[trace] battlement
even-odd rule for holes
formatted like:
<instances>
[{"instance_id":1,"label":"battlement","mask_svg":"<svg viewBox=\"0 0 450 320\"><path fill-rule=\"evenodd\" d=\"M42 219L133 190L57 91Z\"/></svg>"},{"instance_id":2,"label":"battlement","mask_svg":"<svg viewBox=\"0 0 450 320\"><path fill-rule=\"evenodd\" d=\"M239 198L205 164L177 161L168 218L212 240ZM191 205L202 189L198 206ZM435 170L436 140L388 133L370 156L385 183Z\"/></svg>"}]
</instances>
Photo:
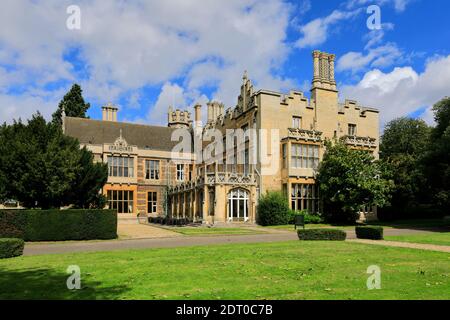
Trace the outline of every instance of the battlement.
<instances>
[{"instance_id":1,"label":"battlement","mask_svg":"<svg viewBox=\"0 0 450 320\"><path fill-rule=\"evenodd\" d=\"M168 126L174 128L188 128L192 126L193 119L192 121L191 117L191 113L187 111L176 109L175 111L170 105L168 113Z\"/></svg>"}]
</instances>

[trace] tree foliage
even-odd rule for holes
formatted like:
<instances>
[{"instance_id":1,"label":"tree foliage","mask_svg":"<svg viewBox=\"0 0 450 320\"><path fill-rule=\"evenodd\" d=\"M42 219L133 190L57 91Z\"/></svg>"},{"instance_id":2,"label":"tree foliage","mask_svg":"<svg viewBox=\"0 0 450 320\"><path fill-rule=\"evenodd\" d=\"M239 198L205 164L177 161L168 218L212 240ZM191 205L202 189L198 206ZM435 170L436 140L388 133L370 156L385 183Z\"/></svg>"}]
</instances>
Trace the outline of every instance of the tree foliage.
<instances>
[{"instance_id":1,"label":"tree foliage","mask_svg":"<svg viewBox=\"0 0 450 320\"><path fill-rule=\"evenodd\" d=\"M57 125L62 125L62 114L64 109L66 116L71 117L86 118L86 111L90 108L90 104L86 103L82 95L82 89L78 84L74 84L67 94L65 95L63 99L59 104L57 111L53 115L53 123Z\"/></svg>"},{"instance_id":2,"label":"tree foliage","mask_svg":"<svg viewBox=\"0 0 450 320\"><path fill-rule=\"evenodd\" d=\"M320 194L324 208L324 216L328 221L337 222L354 222L358 217L358 212L364 207L370 207L375 206L382 207L389 203L389 195L393 184L390 180L385 178L388 176L385 168L380 162L376 161L372 154L366 151L351 149L343 143L339 141L326 141L326 152L320 165L317 180L320 187Z\"/></svg>"},{"instance_id":3,"label":"tree foliage","mask_svg":"<svg viewBox=\"0 0 450 320\"><path fill-rule=\"evenodd\" d=\"M288 202L286 198L279 192L269 192L262 196L259 200L257 211L258 213L258 224L265 226L283 225L288 224L290 216L290 210Z\"/></svg>"},{"instance_id":4,"label":"tree foliage","mask_svg":"<svg viewBox=\"0 0 450 320\"><path fill-rule=\"evenodd\" d=\"M429 179L429 183L433 197L432 201L442 209L447 211L450 206L450 98L447 97L435 104L433 108L435 115L436 126L431 130L431 139L426 157L423 159L425 173Z\"/></svg>"},{"instance_id":5,"label":"tree foliage","mask_svg":"<svg viewBox=\"0 0 450 320\"><path fill-rule=\"evenodd\" d=\"M429 193L429 188L427 188L427 179L423 169L422 162L427 152L429 145L431 128L422 120L418 119L404 118L399 118L388 123L385 128L380 147L381 155L381 159L386 166L390 169L395 186L392 193L391 210L393 216L398 217L407 214L407 210L412 207L417 206L420 200L424 201Z\"/></svg>"},{"instance_id":6,"label":"tree foliage","mask_svg":"<svg viewBox=\"0 0 450 320\"><path fill-rule=\"evenodd\" d=\"M26 125L19 120L11 125L4 124L0 129L0 179L2 187L0 187L0 200L14 199L22 203L27 208L57 208L62 206L73 205L77 207L88 207L95 206L104 199L97 194L107 181L107 170L106 165L92 162L92 155L87 149L81 149L77 140L64 135L60 127L52 123L47 123L43 117L38 113L31 118Z\"/></svg>"}]
</instances>

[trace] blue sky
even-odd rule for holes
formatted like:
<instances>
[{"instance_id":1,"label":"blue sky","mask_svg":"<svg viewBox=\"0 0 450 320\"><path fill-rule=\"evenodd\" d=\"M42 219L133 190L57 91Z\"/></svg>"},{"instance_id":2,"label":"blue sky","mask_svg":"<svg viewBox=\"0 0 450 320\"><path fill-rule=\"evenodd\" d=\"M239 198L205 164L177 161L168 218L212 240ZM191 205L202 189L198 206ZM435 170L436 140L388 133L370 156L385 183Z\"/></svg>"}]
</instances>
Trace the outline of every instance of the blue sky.
<instances>
[{"instance_id":1,"label":"blue sky","mask_svg":"<svg viewBox=\"0 0 450 320\"><path fill-rule=\"evenodd\" d=\"M235 107L243 72L247 70L256 87L284 92L298 88L308 95L312 76L312 49L336 53L336 76L341 99L357 99L361 104L380 108L382 123L400 116L411 115L433 122L430 106L450 92L450 29L446 23L450 5L449 0L346 0L304 0L294 1L272 0L210 0L127 1L3 0L0 15L0 122L19 118L26 119L38 109L48 118L56 108L59 101L74 82L81 84L87 101L91 103L89 114L92 118L100 118L100 106L111 101L120 107L119 119L123 121L165 125L165 113L169 105L190 110L196 102L206 103L210 99L221 100L228 107ZM66 28L67 6L77 4L81 11L81 27L78 31ZM374 4L381 8L381 30L368 30L367 25L367 7Z\"/></svg>"}]
</instances>

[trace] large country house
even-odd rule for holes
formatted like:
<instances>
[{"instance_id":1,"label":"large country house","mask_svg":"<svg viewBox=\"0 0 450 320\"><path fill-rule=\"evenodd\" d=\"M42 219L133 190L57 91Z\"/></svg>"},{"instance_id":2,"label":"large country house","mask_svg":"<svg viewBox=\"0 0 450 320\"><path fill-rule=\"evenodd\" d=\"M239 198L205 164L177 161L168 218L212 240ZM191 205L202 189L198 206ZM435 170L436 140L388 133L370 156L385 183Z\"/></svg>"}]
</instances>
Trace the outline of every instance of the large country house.
<instances>
[{"instance_id":1,"label":"large country house","mask_svg":"<svg viewBox=\"0 0 450 320\"><path fill-rule=\"evenodd\" d=\"M152 126L117 122L118 109L111 105L103 107L103 121L66 117L63 121L63 129L66 134L79 139L80 143L94 153L96 160L107 163L109 168L109 179L102 191L108 198L108 206L117 210L120 216L131 216L136 215L185 217L195 221L211 223L244 222L254 223L256 219L256 207L259 196L268 191L283 191L293 209L314 212L320 211L318 188L315 183L316 168L324 155L324 139L342 139L351 147L367 150L378 157L379 147L379 112L375 109L361 106L355 101L349 100L339 103L334 71L335 55L313 51L314 72L310 100L301 91L292 91L287 94L266 90L256 90L245 73L236 107L225 110L224 104L216 102L207 103L207 121L203 126L201 119L201 105L196 105L194 120L189 112L169 109L167 127ZM194 147L183 154L172 152L179 142L172 139L181 128L188 132L192 140L213 129L224 134L230 129L255 130L257 138L255 143L251 142L248 135L244 135L243 141L231 144L232 153L231 162L228 155L200 160ZM243 162L236 161L237 143L241 146ZM372 219L376 214L376 210L363 213L363 218ZM204 148L215 147L218 141L201 143ZM230 149L226 143L225 152Z\"/></svg>"}]
</instances>

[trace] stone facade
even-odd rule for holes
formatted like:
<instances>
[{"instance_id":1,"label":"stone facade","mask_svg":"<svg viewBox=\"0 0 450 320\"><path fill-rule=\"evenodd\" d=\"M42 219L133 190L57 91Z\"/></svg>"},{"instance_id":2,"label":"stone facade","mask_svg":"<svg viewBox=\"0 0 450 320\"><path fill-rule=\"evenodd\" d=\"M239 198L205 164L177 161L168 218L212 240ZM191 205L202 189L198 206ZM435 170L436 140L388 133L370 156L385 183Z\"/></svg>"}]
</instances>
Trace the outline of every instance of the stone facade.
<instances>
[{"instance_id":1,"label":"stone facade","mask_svg":"<svg viewBox=\"0 0 450 320\"><path fill-rule=\"evenodd\" d=\"M258 197L268 191L283 191L293 209L300 210L321 211L315 180L317 166L324 155L324 139L341 139L352 147L369 151L378 157L379 147L379 112L375 109L362 106L355 101L349 100L339 103L334 71L335 55L313 51L314 76L309 100L302 92L294 90L286 94L265 90L256 90L245 72L236 107L225 109L225 105L211 101L207 105L207 123L202 125L200 117L202 105L195 105L195 122L191 118L190 112L168 109L168 128L117 123L117 109L109 105L104 108L103 121L65 118L63 125L67 134L75 136L95 154L97 161L108 163L110 167L110 176L107 184L102 192L110 198L109 205L118 209L121 215L145 214L150 216L165 215L189 218L193 221L213 223L242 222L256 223L256 209ZM186 129L193 140L214 129L224 135L231 129L253 130L257 132L255 161L249 161L248 151L252 142L245 138L239 142L245 152L243 164L229 164L227 154L212 159L200 160L193 148L177 159L171 151L178 142L171 142L170 137L176 129ZM202 143L203 150L215 149L218 141ZM102 138L95 141L96 132L102 132ZM266 132L267 139L261 139ZM362 218L375 218L366 215ZM234 143L231 147L236 151Z\"/></svg>"}]
</instances>

